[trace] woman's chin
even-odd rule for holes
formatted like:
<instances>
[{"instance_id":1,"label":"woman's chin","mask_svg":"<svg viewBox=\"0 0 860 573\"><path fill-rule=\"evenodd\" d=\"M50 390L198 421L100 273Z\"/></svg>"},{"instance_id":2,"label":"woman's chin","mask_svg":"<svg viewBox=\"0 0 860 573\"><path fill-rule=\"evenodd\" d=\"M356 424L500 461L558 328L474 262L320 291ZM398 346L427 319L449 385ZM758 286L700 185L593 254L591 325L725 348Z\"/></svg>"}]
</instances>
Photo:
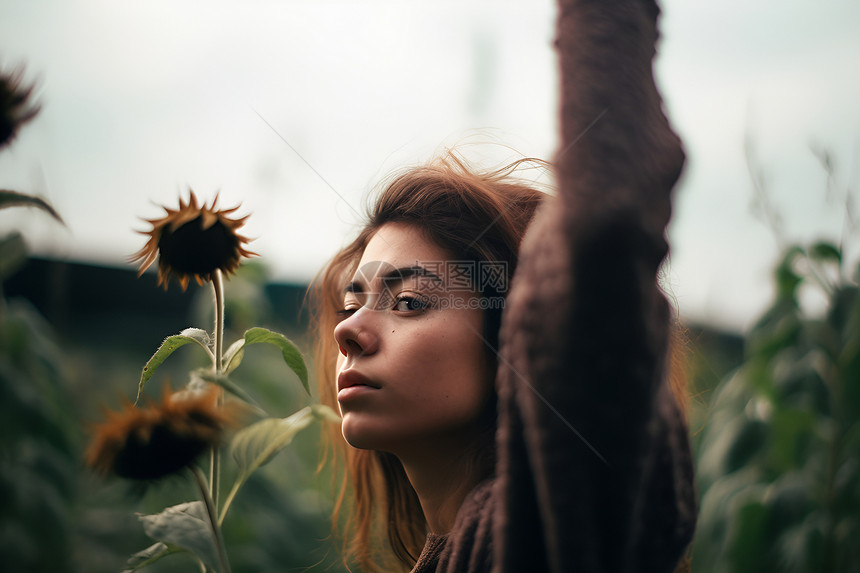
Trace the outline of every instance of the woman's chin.
<instances>
[{"instance_id":1,"label":"woman's chin","mask_svg":"<svg viewBox=\"0 0 860 573\"><path fill-rule=\"evenodd\" d=\"M351 446L357 449L374 450L378 450L382 440L372 428L367 428L368 424L363 421L353 413L348 413L344 415L342 423L342 434L346 442Z\"/></svg>"}]
</instances>

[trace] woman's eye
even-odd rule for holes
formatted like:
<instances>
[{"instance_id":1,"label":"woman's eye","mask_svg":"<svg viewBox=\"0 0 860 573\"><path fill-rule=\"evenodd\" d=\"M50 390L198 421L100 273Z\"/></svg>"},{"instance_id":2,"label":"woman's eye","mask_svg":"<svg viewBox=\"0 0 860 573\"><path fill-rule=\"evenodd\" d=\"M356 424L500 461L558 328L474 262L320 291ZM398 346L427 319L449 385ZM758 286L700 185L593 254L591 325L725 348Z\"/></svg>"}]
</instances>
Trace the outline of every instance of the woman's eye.
<instances>
[{"instance_id":1,"label":"woman's eye","mask_svg":"<svg viewBox=\"0 0 860 573\"><path fill-rule=\"evenodd\" d=\"M423 311L429 307L429 303L422 298L414 297L403 297L400 297L395 301L394 310L401 312L412 312Z\"/></svg>"},{"instance_id":2,"label":"woman's eye","mask_svg":"<svg viewBox=\"0 0 860 573\"><path fill-rule=\"evenodd\" d=\"M338 321L343 320L351 316L358 310L358 306L345 306L345 307L336 311Z\"/></svg>"}]
</instances>

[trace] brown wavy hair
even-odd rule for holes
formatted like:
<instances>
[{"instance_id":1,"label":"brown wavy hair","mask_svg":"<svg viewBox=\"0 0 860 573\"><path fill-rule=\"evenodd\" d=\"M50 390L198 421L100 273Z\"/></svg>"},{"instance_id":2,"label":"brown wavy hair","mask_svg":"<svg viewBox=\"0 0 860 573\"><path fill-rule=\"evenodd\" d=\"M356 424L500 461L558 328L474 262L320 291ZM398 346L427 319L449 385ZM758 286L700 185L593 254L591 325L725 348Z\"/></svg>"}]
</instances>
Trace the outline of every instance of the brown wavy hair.
<instances>
[{"instance_id":1,"label":"brown wavy hair","mask_svg":"<svg viewBox=\"0 0 860 573\"><path fill-rule=\"evenodd\" d=\"M337 349L333 334L342 300L343 287L350 280L369 241L380 227L391 222L406 223L420 228L439 246L446 250L458 261L501 262L507 274L505 284L509 285L516 266L519 246L528 225L545 195L535 183L522 181L517 175L524 168L548 169L546 162L534 159L520 159L500 169L482 171L470 168L457 153L450 152L426 164L396 173L377 196L368 211L367 222L354 240L335 255L311 287L310 298L316 334L316 373L321 402L337 409L335 377ZM355 449L346 445L337 428L330 428L323 463L329 458L334 460L337 489L334 517L335 528L344 541L344 561L356 563L363 571L409 569L414 565L425 541L427 526L418 498L397 458L389 453ZM495 361L502 308L485 310L483 334L488 346L488 356ZM494 452L494 419L487 432L486 451ZM505 295L488 289L480 294L486 297ZM487 473L492 471L492 460L484 460Z\"/></svg>"}]
</instances>

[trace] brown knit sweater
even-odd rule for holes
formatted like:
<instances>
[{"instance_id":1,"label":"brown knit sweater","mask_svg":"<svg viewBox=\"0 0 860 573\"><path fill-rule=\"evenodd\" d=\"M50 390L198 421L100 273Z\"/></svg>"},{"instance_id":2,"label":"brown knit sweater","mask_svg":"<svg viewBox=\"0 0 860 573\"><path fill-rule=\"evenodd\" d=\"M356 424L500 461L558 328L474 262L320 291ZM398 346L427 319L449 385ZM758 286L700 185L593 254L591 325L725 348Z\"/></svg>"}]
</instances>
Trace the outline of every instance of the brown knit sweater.
<instances>
[{"instance_id":1,"label":"brown knit sweater","mask_svg":"<svg viewBox=\"0 0 860 573\"><path fill-rule=\"evenodd\" d=\"M431 535L413 572L580 573L672 572L691 539L696 514L692 464L685 423L666 383L670 314L655 277L668 248L663 234L670 215L670 195L684 162L681 145L665 118L651 72L659 8L645 0L560 0L557 39L561 76L561 145L555 160L559 196L541 209L526 237L505 312L497 386L499 397L498 461L495 478L478 486L465 500L452 531L446 536Z\"/></svg>"}]
</instances>

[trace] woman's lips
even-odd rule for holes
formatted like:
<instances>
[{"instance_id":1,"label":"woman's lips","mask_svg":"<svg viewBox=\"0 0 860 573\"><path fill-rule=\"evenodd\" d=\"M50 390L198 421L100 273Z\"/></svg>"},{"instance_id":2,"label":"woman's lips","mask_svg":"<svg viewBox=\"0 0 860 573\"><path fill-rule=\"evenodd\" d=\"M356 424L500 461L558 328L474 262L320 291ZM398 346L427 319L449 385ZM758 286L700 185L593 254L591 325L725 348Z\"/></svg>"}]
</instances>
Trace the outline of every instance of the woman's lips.
<instances>
[{"instance_id":1,"label":"woman's lips","mask_svg":"<svg viewBox=\"0 0 860 573\"><path fill-rule=\"evenodd\" d=\"M380 388L372 382L365 376L353 370L345 370L338 375L338 392L337 397L338 401L342 401L354 396L358 396L367 392L377 391Z\"/></svg>"}]
</instances>

